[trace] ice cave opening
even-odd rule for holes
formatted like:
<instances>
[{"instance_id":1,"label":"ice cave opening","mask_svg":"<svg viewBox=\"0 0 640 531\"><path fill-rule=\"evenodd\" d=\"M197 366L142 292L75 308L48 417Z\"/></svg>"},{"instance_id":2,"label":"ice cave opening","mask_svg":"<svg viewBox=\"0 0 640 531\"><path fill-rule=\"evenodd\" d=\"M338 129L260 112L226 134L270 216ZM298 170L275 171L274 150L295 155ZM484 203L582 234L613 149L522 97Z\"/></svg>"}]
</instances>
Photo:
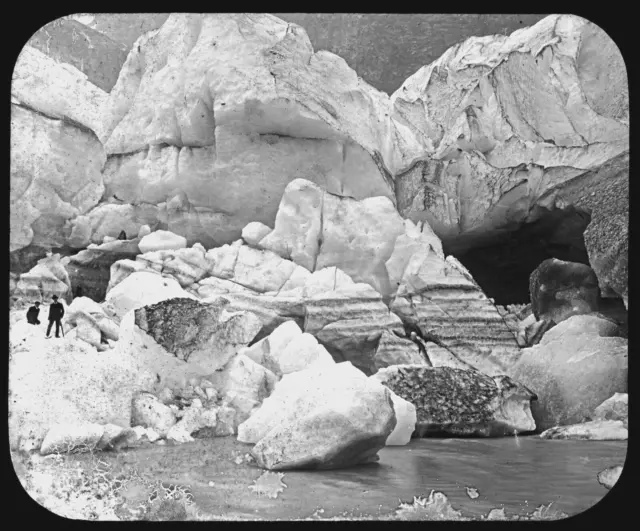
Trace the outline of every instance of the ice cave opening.
<instances>
[{"instance_id":1,"label":"ice cave opening","mask_svg":"<svg viewBox=\"0 0 640 531\"><path fill-rule=\"evenodd\" d=\"M540 208L536 215L536 221L524 224L515 230L503 234L489 244L462 251L452 252L469 271L488 297L493 298L498 305L524 304L529 303L529 277L541 262L549 258L581 263L589 265L589 258L585 246L583 234L590 221L590 215L586 212L571 206L567 208L550 210ZM449 253L445 244L445 253Z\"/></svg>"}]
</instances>

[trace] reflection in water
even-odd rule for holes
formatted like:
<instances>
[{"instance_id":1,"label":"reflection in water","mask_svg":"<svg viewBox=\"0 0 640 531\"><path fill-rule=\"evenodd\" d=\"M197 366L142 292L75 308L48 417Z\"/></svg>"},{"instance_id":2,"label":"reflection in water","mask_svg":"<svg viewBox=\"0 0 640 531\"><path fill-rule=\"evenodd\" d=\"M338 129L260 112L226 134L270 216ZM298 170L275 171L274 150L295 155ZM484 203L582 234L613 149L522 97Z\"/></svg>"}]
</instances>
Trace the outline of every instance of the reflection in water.
<instances>
[{"instance_id":1,"label":"reflection in water","mask_svg":"<svg viewBox=\"0 0 640 531\"><path fill-rule=\"evenodd\" d=\"M543 440L535 435L489 439L418 439L403 447L387 447L380 451L380 462L339 470L315 471L285 471L283 482L287 486L277 499L256 496L248 487L264 472L253 465L235 466L223 455L232 451L248 452L250 445L241 445L230 438L197 441L177 447L151 448L128 453L132 461L142 466L155 460L164 476L190 485L199 507L205 512L230 517L246 517L266 519L290 519L311 517L315 513L326 519L343 515L362 516L389 515L397 509L400 501L411 502L414 496L428 496L431 490L442 491L449 499L453 508L470 517L485 515L492 509L504 507L508 514L531 513L538 505L553 503L553 509L571 515L579 513L596 504L608 492L597 481L597 473L609 466L624 464L627 445L625 441L589 441ZM477 488L478 497L470 498L465 487Z\"/></svg>"},{"instance_id":2,"label":"reflection in water","mask_svg":"<svg viewBox=\"0 0 640 531\"><path fill-rule=\"evenodd\" d=\"M623 463L626 453L626 442L572 441L548 441L531 436L518 438L423 440L412 441L408 459L400 455L396 449L387 448L381 452L388 467L385 475L410 478L411 485L399 488L404 493L414 488L413 495L429 492L415 492L419 488L440 490L446 493L454 507L470 515L486 514L491 508L504 506L508 512L532 511L539 504L553 502L556 509L572 514L583 511L598 502L606 493L597 482L596 476L599 471L613 463ZM479 498L469 500L465 488L469 484L478 490Z\"/></svg>"}]
</instances>

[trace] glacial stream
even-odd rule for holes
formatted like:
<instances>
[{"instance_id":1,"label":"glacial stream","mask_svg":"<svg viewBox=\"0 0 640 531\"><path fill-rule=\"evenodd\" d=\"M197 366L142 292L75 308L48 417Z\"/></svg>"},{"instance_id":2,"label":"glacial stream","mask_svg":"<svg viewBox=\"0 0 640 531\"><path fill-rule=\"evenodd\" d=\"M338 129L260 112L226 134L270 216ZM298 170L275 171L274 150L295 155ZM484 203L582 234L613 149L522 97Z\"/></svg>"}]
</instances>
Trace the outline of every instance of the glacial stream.
<instances>
[{"instance_id":1,"label":"glacial stream","mask_svg":"<svg viewBox=\"0 0 640 531\"><path fill-rule=\"evenodd\" d=\"M178 446L153 446L128 450L112 455L107 459L117 466L134 467L144 476L189 487L200 510L205 513L229 519L283 519L349 517L373 517L393 514L400 502L412 502L414 496L427 497L431 490L443 492L449 499L453 508L467 517L478 518L494 508L504 508L508 515L531 513L540 505L552 503L552 510L575 515L597 504L608 492L597 480L597 473L608 467L625 463L627 441L542 440L536 436L489 439L415 439L405 447L387 447L379 452L380 462L341 470L315 471L285 471L282 481L287 487L274 498L258 495L249 488L264 471L252 464L236 463L235 458L248 452L252 446L239 443L233 438L202 439ZM477 489L478 496L472 500L465 487Z\"/></svg>"}]
</instances>

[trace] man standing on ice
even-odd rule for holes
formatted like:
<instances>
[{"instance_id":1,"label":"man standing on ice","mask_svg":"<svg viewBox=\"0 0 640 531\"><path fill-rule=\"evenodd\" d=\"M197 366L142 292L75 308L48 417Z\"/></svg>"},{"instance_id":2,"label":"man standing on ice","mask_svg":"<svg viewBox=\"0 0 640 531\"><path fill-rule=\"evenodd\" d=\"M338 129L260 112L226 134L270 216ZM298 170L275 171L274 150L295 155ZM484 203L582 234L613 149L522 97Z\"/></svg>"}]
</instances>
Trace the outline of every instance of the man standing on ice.
<instances>
[{"instance_id":1,"label":"man standing on ice","mask_svg":"<svg viewBox=\"0 0 640 531\"><path fill-rule=\"evenodd\" d=\"M55 301L50 305L48 318L49 322L46 334L46 338L50 338L50 334L54 321L56 325L55 337L59 339L59 333L62 326L61 324L61 320L64 315L64 308L62 304L58 300L57 294L51 298Z\"/></svg>"}]
</instances>

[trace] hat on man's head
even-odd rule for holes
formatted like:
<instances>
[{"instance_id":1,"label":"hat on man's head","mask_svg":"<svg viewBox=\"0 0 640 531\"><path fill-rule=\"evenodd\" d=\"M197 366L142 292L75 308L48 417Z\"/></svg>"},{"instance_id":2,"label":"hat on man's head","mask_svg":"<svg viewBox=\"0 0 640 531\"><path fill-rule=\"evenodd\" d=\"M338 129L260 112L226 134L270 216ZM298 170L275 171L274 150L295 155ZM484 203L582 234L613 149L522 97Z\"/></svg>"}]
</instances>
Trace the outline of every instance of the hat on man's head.
<instances>
[{"instance_id":1,"label":"hat on man's head","mask_svg":"<svg viewBox=\"0 0 640 531\"><path fill-rule=\"evenodd\" d=\"M59 299L58 298L58 297L57 295L53 295L52 299L55 300Z\"/></svg>"},{"instance_id":2,"label":"hat on man's head","mask_svg":"<svg viewBox=\"0 0 640 531\"><path fill-rule=\"evenodd\" d=\"M35 304L37 306L41 304L39 301L36 301Z\"/></svg>"}]
</instances>

